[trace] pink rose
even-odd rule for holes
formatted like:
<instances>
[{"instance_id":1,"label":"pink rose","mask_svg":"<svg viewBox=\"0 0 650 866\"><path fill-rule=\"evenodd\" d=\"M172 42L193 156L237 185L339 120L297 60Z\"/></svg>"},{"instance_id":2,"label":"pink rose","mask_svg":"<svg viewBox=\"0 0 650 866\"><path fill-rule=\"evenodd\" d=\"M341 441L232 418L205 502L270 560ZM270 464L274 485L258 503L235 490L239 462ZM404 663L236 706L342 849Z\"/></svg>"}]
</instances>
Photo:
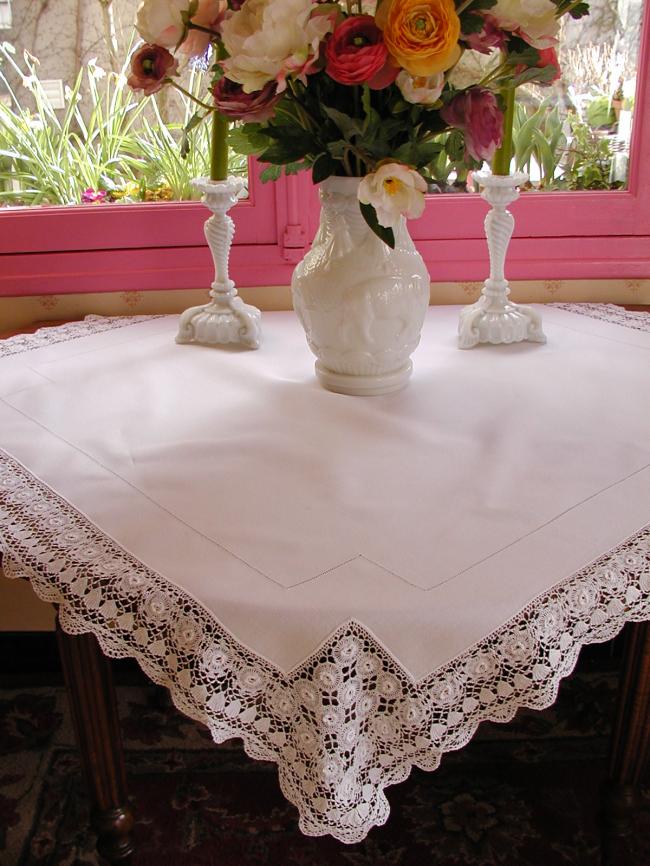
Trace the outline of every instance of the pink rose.
<instances>
[{"instance_id":1,"label":"pink rose","mask_svg":"<svg viewBox=\"0 0 650 866\"><path fill-rule=\"evenodd\" d=\"M400 70L390 63L387 49L384 44L382 32L376 25L373 17L369 15L356 15L346 19L336 28L327 42L325 51L326 63L325 71L334 80L345 85L350 85L367 83L372 89L381 89L392 83Z\"/></svg>"},{"instance_id":2,"label":"pink rose","mask_svg":"<svg viewBox=\"0 0 650 866\"><path fill-rule=\"evenodd\" d=\"M554 67L556 71L553 77L542 83L549 84L561 78L561 74L560 65L555 48L550 47L543 49L538 49L539 55L539 59L532 68L522 64L515 67L515 73L519 74L529 68L543 69L549 66Z\"/></svg>"},{"instance_id":3,"label":"pink rose","mask_svg":"<svg viewBox=\"0 0 650 866\"><path fill-rule=\"evenodd\" d=\"M227 0L199 0L197 10L190 20L192 24L196 24L218 32L228 7ZM206 52L211 40L210 34L202 31L190 28L185 39L178 50L190 58L201 57Z\"/></svg>"},{"instance_id":4,"label":"pink rose","mask_svg":"<svg viewBox=\"0 0 650 866\"><path fill-rule=\"evenodd\" d=\"M507 37L504 31L500 28L497 20L489 14L483 14L483 27L481 31L468 34L461 34L461 40L465 42L470 49L477 51L483 54L490 54L491 50L495 48L500 49L504 47Z\"/></svg>"},{"instance_id":5,"label":"pink rose","mask_svg":"<svg viewBox=\"0 0 650 866\"><path fill-rule=\"evenodd\" d=\"M477 161L490 161L502 141L503 129L503 115L498 106L495 95L491 91L478 87L473 87L456 95L440 112L443 120L451 126L463 131L467 152Z\"/></svg>"},{"instance_id":6,"label":"pink rose","mask_svg":"<svg viewBox=\"0 0 650 866\"><path fill-rule=\"evenodd\" d=\"M148 96L161 90L165 83L166 78L177 73L178 69L178 62L166 48L156 45L145 43L131 57L131 72L126 83L134 90L142 90L144 94Z\"/></svg>"},{"instance_id":7,"label":"pink rose","mask_svg":"<svg viewBox=\"0 0 650 866\"><path fill-rule=\"evenodd\" d=\"M262 90L246 93L241 84L232 81L223 76L213 88L214 103L218 111L223 115L230 118L247 122L262 122L269 119L274 113L275 106L282 97L282 93L278 94L276 81L267 83Z\"/></svg>"}]
</instances>

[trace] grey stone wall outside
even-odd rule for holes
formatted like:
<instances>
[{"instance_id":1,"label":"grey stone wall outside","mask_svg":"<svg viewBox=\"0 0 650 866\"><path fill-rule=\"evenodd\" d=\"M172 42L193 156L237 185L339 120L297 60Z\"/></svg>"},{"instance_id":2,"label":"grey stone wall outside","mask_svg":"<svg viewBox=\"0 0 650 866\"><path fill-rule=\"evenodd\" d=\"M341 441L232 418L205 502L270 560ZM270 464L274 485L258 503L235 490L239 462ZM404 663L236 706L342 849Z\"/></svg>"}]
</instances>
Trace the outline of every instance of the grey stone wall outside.
<instances>
[{"instance_id":1,"label":"grey stone wall outside","mask_svg":"<svg viewBox=\"0 0 650 866\"><path fill-rule=\"evenodd\" d=\"M104 3L100 0L12 0L13 25L10 30L0 31L0 38L16 45L19 57L23 49L27 49L40 60L40 77L47 79L60 79L71 86L79 69L92 58L97 58L97 64L106 69L119 69L134 35L133 26L138 0L114 0ZM563 29L563 45L564 49L594 44L614 47L628 55L630 65L635 66L638 49L643 0L591 0L592 15L577 22L566 20ZM116 48L112 59L109 35L113 28ZM13 83L16 76L8 75Z\"/></svg>"}]
</instances>

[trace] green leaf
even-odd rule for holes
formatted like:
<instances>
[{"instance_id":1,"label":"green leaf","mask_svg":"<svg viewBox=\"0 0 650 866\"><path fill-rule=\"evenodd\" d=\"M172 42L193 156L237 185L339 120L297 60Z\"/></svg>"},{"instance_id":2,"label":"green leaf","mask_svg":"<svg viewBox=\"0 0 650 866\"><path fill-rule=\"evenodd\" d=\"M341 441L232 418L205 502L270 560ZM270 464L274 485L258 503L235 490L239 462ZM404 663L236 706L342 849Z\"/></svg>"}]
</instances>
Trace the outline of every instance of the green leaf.
<instances>
[{"instance_id":1,"label":"green leaf","mask_svg":"<svg viewBox=\"0 0 650 866\"><path fill-rule=\"evenodd\" d=\"M459 130L452 130L445 143L445 149L449 159L453 162L460 162L464 157L465 153L464 136Z\"/></svg>"},{"instance_id":2,"label":"green leaf","mask_svg":"<svg viewBox=\"0 0 650 866\"><path fill-rule=\"evenodd\" d=\"M589 14L589 5L586 3L581 3L571 9L569 13L571 17L575 19L579 19Z\"/></svg>"},{"instance_id":3,"label":"green leaf","mask_svg":"<svg viewBox=\"0 0 650 866\"><path fill-rule=\"evenodd\" d=\"M397 99L391 106L391 110L393 114L398 114L403 113L410 110L411 106L412 105L401 99Z\"/></svg>"},{"instance_id":4,"label":"green leaf","mask_svg":"<svg viewBox=\"0 0 650 866\"><path fill-rule=\"evenodd\" d=\"M543 169L543 174L545 178L552 179L555 168L555 161L553 153L548 142L538 128L533 130L533 137L537 151L537 160L541 165Z\"/></svg>"},{"instance_id":5,"label":"green leaf","mask_svg":"<svg viewBox=\"0 0 650 866\"><path fill-rule=\"evenodd\" d=\"M284 167L284 172L286 176L292 175L296 175L301 171L305 170L309 168L309 164L303 160L288 163Z\"/></svg>"},{"instance_id":6,"label":"green leaf","mask_svg":"<svg viewBox=\"0 0 650 866\"><path fill-rule=\"evenodd\" d=\"M371 91L368 85L364 85L362 91L362 106L364 113L364 120L362 132L365 141L371 141L376 138L380 132L387 136L385 129L382 129L382 119L379 113L372 105L372 96Z\"/></svg>"},{"instance_id":7,"label":"green leaf","mask_svg":"<svg viewBox=\"0 0 650 866\"><path fill-rule=\"evenodd\" d=\"M539 62L540 58L540 54L538 50L531 46L525 46L524 50L513 50L508 52L507 58L509 65L515 66L520 64L529 67L535 67Z\"/></svg>"},{"instance_id":8,"label":"green leaf","mask_svg":"<svg viewBox=\"0 0 650 866\"><path fill-rule=\"evenodd\" d=\"M282 165L269 165L261 172L260 177L261 182L265 183L270 181L274 181L280 178L282 174Z\"/></svg>"},{"instance_id":9,"label":"green leaf","mask_svg":"<svg viewBox=\"0 0 650 866\"><path fill-rule=\"evenodd\" d=\"M229 145L235 152L245 156L258 155L269 145L269 138L266 134L265 129L261 124L248 123L242 126L231 126L229 132L228 141Z\"/></svg>"},{"instance_id":10,"label":"green leaf","mask_svg":"<svg viewBox=\"0 0 650 866\"><path fill-rule=\"evenodd\" d=\"M550 83L557 73L556 67L551 65L541 68L528 68L512 78L506 79L510 86L517 87L525 83L529 83L534 82L540 84Z\"/></svg>"},{"instance_id":11,"label":"green leaf","mask_svg":"<svg viewBox=\"0 0 650 866\"><path fill-rule=\"evenodd\" d=\"M196 111L191 117L187 123L182 129L179 145L181 158L186 159L190 152L190 133L201 124L209 112L207 113L201 113L200 111Z\"/></svg>"},{"instance_id":12,"label":"green leaf","mask_svg":"<svg viewBox=\"0 0 650 866\"><path fill-rule=\"evenodd\" d=\"M208 115L197 110L191 117L184 127L184 131L188 133L195 129L203 120Z\"/></svg>"},{"instance_id":13,"label":"green leaf","mask_svg":"<svg viewBox=\"0 0 650 866\"><path fill-rule=\"evenodd\" d=\"M347 147L346 141L340 140L336 141L327 143L327 149L331 156L335 159L342 159Z\"/></svg>"},{"instance_id":14,"label":"green leaf","mask_svg":"<svg viewBox=\"0 0 650 866\"><path fill-rule=\"evenodd\" d=\"M481 32L485 24L485 20L482 15L470 12L461 16L461 32L463 36Z\"/></svg>"},{"instance_id":15,"label":"green leaf","mask_svg":"<svg viewBox=\"0 0 650 866\"><path fill-rule=\"evenodd\" d=\"M434 141L416 141L403 144L395 151L394 157L396 161L417 167L428 165L435 159L443 148L442 143Z\"/></svg>"},{"instance_id":16,"label":"green leaf","mask_svg":"<svg viewBox=\"0 0 650 866\"><path fill-rule=\"evenodd\" d=\"M338 110L330 107L323 104L321 107L323 112L331 119L342 133L345 139L348 141L355 137L363 135L363 130L358 121Z\"/></svg>"},{"instance_id":17,"label":"green leaf","mask_svg":"<svg viewBox=\"0 0 650 866\"><path fill-rule=\"evenodd\" d=\"M261 161L281 165L304 159L314 147L314 143L311 136L307 135L303 137L297 137L283 141L278 141L265 149L260 155Z\"/></svg>"},{"instance_id":18,"label":"green leaf","mask_svg":"<svg viewBox=\"0 0 650 866\"><path fill-rule=\"evenodd\" d=\"M379 224L375 208L369 204L360 203L360 209L364 219L372 231L385 243L393 250L395 247L395 239L393 229L385 227Z\"/></svg>"},{"instance_id":19,"label":"green leaf","mask_svg":"<svg viewBox=\"0 0 650 866\"><path fill-rule=\"evenodd\" d=\"M336 162L329 153L324 153L318 156L312 167L312 180L314 184L319 184L334 173L338 167Z\"/></svg>"}]
</instances>

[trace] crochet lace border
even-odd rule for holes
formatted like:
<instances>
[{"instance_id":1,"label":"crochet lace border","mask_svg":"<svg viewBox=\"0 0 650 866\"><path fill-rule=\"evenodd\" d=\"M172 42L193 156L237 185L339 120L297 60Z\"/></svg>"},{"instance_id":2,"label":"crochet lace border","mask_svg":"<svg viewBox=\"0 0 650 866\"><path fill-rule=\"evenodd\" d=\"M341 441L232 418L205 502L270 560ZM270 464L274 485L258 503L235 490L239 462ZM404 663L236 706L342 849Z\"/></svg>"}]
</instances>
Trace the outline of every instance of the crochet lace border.
<instances>
[{"instance_id":1,"label":"crochet lace border","mask_svg":"<svg viewBox=\"0 0 650 866\"><path fill-rule=\"evenodd\" d=\"M509 721L520 707L544 708L554 702L561 679L572 671L582 645L613 638L626 622L650 619L650 525L529 604L512 619L464 653L416 683L363 624L352 620L343 624L301 665L287 675L242 645L206 608L161 575L148 569L7 454L0 452L0 542L7 576L28 578L40 599L58 604L61 625L68 633L94 633L107 656L135 658L152 681L168 687L178 709L208 726L216 743L240 736L250 757L277 762L283 794L299 809L301 830L311 835L330 833L344 842L359 842L373 826L385 822L389 809L383 788L406 779L412 766L435 770L443 753L466 745L481 721Z\"/></svg>"}]
</instances>

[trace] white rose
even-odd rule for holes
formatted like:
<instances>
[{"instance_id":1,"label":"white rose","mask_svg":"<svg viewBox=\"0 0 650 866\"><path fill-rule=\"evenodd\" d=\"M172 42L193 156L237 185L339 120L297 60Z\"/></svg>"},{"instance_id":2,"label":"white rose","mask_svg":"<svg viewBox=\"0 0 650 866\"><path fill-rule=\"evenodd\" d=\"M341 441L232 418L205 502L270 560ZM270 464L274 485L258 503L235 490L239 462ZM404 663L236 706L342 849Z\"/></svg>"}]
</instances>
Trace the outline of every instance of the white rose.
<instances>
[{"instance_id":1,"label":"white rose","mask_svg":"<svg viewBox=\"0 0 650 866\"><path fill-rule=\"evenodd\" d=\"M422 215L425 204L424 195L427 189L424 179L413 169L397 163L388 163L380 167L376 172L366 175L359 184L358 197L361 203L372 205L377 213L378 222L385 227L393 227L401 215L410 218L416 218Z\"/></svg>"},{"instance_id":2,"label":"white rose","mask_svg":"<svg viewBox=\"0 0 650 866\"><path fill-rule=\"evenodd\" d=\"M445 81L445 74L442 72L436 73L430 76L411 76L406 70L402 70L397 76L396 83L405 101L413 104L432 105L438 100L443 89Z\"/></svg>"},{"instance_id":3,"label":"white rose","mask_svg":"<svg viewBox=\"0 0 650 866\"><path fill-rule=\"evenodd\" d=\"M557 6L550 0L498 0L497 4L489 9L489 13L498 21L500 28L511 31L517 31L526 42L537 48L546 48L556 44L559 27L559 21L556 16Z\"/></svg>"},{"instance_id":4,"label":"white rose","mask_svg":"<svg viewBox=\"0 0 650 866\"><path fill-rule=\"evenodd\" d=\"M286 78L292 75L304 81L306 74L315 71L314 67L318 60L320 43L333 28L334 22L333 14L318 13L318 7L310 0L285 0L281 3L270 0L249 0L222 24L222 39L230 57L222 63L228 78L242 85L244 92L249 93L261 90L269 81L278 82L278 93L286 88Z\"/></svg>"},{"instance_id":5,"label":"white rose","mask_svg":"<svg viewBox=\"0 0 650 866\"><path fill-rule=\"evenodd\" d=\"M137 12L135 27L145 42L168 48L172 48L176 46L183 36L185 29L181 13L189 10L190 0L142 0Z\"/></svg>"}]
</instances>

